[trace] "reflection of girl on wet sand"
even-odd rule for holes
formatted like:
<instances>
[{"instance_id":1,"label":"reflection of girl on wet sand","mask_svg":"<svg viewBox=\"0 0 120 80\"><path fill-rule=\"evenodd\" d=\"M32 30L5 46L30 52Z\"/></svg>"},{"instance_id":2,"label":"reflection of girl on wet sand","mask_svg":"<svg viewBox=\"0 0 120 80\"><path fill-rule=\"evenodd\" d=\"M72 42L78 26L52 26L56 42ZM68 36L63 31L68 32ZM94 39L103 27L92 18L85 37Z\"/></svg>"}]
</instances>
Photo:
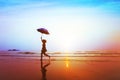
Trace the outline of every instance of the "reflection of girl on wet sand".
<instances>
[{"instance_id":1,"label":"reflection of girl on wet sand","mask_svg":"<svg viewBox=\"0 0 120 80\"><path fill-rule=\"evenodd\" d=\"M42 76L42 80L47 80L46 75L47 70L46 67L50 65L50 60L47 64L43 64L43 61L41 57L41 68Z\"/></svg>"},{"instance_id":2,"label":"reflection of girl on wet sand","mask_svg":"<svg viewBox=\"0 0 120 80\"><path fill-rule=\"evenodd\" d=\"M47 54L46 53L47 51L46 46L46 42L47 42L44 38L43 40L41 36L42 45L41 56L42 57L44 55L48 57L49 57L50 60L50 56Z\"/></svg>"}]
</instances>

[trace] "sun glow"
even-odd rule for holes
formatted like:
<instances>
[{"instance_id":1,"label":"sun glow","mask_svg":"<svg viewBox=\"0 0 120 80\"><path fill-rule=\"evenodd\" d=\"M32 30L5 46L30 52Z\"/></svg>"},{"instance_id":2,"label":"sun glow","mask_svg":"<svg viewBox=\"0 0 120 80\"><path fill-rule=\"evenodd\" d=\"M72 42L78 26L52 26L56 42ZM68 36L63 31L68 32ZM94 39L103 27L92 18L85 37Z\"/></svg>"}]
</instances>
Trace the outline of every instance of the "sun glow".
<instances>
[{"instance_id":1,"label":"sun glow","mask_svg":"<svg viewBox=\"0 0 120 80\"><path fill-rule=\"evenodd\" d=\"M68 27L67 27L63 29L59 29L59 32L56 32L57 35L53 34L50 34L54 37L55 41L54 42L60 47L58 48L64 52L68 52L72 50L73 50L75 41L76 40L76 36L75 31L76 33L75 29L74 32L72 28L71 30L70 27L68 31Z\"/></svg>"}]
</instances>

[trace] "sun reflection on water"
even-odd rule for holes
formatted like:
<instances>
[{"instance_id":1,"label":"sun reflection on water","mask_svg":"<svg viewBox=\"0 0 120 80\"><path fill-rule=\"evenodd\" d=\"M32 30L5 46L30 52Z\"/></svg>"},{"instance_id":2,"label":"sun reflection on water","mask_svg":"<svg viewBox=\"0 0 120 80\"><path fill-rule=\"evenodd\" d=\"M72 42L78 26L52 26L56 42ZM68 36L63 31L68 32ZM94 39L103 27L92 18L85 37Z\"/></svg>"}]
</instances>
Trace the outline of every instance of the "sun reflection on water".
<instances>
[{"instance_id":1,"label":"sun reflection on water","mask_svg":"<svg viewBox=\"0 0 120 80\"><path fill-rule=\"evenodd\" d=\"M69 61L66 61L66 68L69 68Z\"/></svg>"},{"instance_id":2,"label":"sun reflection on water","mask_svg":"<svg viewBox=\"0 0 120 80\"><path fill-rule=\"evenodd\" d=\"M69 68L69 58L66 54L65 65L66 63L66 68Z\"/></svg>"}]
</instances>

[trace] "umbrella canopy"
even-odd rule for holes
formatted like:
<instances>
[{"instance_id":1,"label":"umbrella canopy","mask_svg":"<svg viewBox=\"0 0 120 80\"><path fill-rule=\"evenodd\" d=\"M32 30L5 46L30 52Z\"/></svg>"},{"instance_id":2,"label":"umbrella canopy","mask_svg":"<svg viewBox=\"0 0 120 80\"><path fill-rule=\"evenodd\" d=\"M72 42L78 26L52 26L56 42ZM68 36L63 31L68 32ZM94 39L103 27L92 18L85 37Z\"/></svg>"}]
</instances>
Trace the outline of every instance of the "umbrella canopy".
<instances>
[{"instance_id":1,"label":"umbrella canopy","mask_svg":"<svg viewBox=\"0 0 120 80\"><path fill-rule=\"evenodd\" d=\"M40 28L38 29L37 30L37 31L43 34L49 34L48 30L44 28Z\"/></svg>"}]
</instances>

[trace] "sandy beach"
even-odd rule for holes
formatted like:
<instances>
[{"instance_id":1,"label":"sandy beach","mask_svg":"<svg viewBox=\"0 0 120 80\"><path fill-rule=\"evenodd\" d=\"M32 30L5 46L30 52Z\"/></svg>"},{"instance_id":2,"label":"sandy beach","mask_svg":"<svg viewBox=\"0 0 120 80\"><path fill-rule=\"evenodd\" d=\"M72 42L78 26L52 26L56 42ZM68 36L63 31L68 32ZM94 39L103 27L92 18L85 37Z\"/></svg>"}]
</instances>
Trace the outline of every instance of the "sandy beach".
<instances>
[{"instance_id":1,"label":"sandy beach","mask_svg":"<svg viewBox=\"0 0 120 80\"><path fill-rule=\"evenodd\" d=\"M19 54L19 52L1 52L0 55L0 80L120 80L120 57L99 57L64 57L62 56L61 58L57 57L51 57L51 59L50 61L46 58L43 59L41 63L40 58L38 55L39 54ZM33 56L35 57L32 57Z\"/></svg>"}]
</instances>

